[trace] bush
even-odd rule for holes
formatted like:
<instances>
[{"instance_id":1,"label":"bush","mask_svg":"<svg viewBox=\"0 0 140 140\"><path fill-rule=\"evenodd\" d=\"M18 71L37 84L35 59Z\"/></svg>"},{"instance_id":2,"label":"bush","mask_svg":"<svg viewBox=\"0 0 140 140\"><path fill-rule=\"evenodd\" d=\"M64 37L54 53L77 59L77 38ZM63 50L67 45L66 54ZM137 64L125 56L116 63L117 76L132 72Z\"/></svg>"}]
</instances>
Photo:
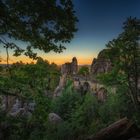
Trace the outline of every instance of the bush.
<instances>
[{"instance_id":1,"label":"bush","mask_svg":"<svg viewBox=\"0 0 140 140\"><path fill-rule=\"evenodd\" d=\"M62 118L62 119L66 120L69 119L70 116L73 111L73 109L74 111L78 103L79 104L81 102L81 98L80 94L77 93L73 88L72 81L69 80L66 85L65 89L63 91L61 96L56 98L56 100L55 98L52 104L52 111L61 116Z\"/></svg>"}]
</instances>

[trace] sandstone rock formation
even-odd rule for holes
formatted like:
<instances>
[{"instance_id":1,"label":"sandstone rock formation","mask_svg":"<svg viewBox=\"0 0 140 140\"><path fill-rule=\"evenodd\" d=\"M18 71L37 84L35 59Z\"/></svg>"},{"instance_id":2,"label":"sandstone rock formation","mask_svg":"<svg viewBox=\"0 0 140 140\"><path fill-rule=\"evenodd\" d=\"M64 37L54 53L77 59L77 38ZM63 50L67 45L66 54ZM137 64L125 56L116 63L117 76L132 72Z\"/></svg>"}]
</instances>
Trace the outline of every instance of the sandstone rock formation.
<instances>
[{"instance_id":1,"label":"sandstone rock formation","mask_svg":"<svg viewBox=\"0 0 140 140\"><path fill-rule=\"evenodd\" d=\"M76 57L73 57L71 65L72 69L72 74L77 74L78 70L78 63Z\"/></svg>"},{"instance_id":2,"label":"sandstone rock formation","mask_svg":"<svg viewBox=\"0 0 140 140\"><path fill-rule=\"evenodd\" d=\"M66 63L61 66L61 71L62 75L65 74L72 75L73 74L77 74L78 70L78 65L76 57L73 57L72 62L70 62Z\"/></svg>"},{"instance_id":3,"label":"sandstone rock formation","mask_svg":"<svg viewBox=\"0 0 140 140\"><path fill-rule=\"evenodd\" d=\"M110 60L108 59L106 55L108 50L106 49L102 50L98 55L98 57L93 59L91 66L91 73L95 75L102 73L104 73L108 72L112 69L112 65Z\"/></svg>"},{"instance_id":4,"label":"sandstone rock formation","mask_svg":"<svg viewBox=\"0 0 140 140\"><path fill-rule=\"evenodd\" d=\"M32 116L32 113L27 110L28 109L23 108L19 108L17 111L9 113L11 114L8 114L14 117L28 117Z\"/></svg>"},{"instance_id":5,"label":"sandstone rock formation","mask_svg":"<svg viewBox=\"0 0 140 140\"><path fill-rule=\"evenodd\" d=\"M107 90L103 87L101 87L97 92L97 97L98 101L103 102L105 102L107 98Z\"/></svg>"},{"instance_id":6,"label":"sandstone rock formation","mask_svg":"<svg viewBox=\"0 0 140 140\"><path fill-rule=\"evenodd\" d=\"M54 92L54 97L60 96L64 87L66 83L66 74L64 74L60 77L59 84L56 88Z\"/></svg>"},{"instance_id":7,"label":"sandstone rock formation","mask_svg":"<svg viewBox=\"0 0 140 140\"><path fill-rule=\"evenodd\" d=\"M15 102L11 108L10 112L9 110L9 115L13 116L14 117L22 117L20 116L24 117L22 116L26 117L30 117L32 114L32 113L35 109L35 105L36 105L34 101L29 103L26 103L26 102L22 105L21 101L17 98L15 101Z\"/></svg>"}]
</instances>

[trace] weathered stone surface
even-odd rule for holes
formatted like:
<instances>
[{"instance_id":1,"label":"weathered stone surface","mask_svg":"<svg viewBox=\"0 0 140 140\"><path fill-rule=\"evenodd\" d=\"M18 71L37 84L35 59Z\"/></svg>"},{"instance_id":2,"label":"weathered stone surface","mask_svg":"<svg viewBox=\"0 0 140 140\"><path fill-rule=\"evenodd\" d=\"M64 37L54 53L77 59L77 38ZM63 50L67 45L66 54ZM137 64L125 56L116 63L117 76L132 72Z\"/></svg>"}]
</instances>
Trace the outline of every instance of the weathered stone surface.
<instances>
[{"instance_id":1,"label":"weathered stone surface","mask_svg":"<svg viewBox=\"0 0 140 140\"><path fill-rule=\"evenodd\" d=\"M62 75L65 74L71 74L69 75L73 74L77 74L78 70L78 65L76 57L73 57L72 62L70 62L66 63L61 66L61 71Z\"/></svg>"},{"instance_id":2,"label":"weathered stone surface","mask_svg":"<svg viewBox=\"0 0 140 140\"><path fill-rule=\"evenodd\" d=\"M72 69L72 74L77 74L78 70L78 63L76 57L73 57L71 65Z\"/></svg>"},{"instance_id":3,"label":"weathered stone surface","mask_svg":"<svg viewBox=\"0 0 140 140\"><path fill-rule=\"evenodd\" d=\"M22 117L20 116L25 117L29 117L33 114L24 108L21 108L19 109L15 112L11 112L10 115L14 117Z\"/></svg>"},{"instance_id":4,"label":"weathered stone surface","mask_svg":"<svg viewBox=\"0 0 140 140\"><path fill-rule=\"evenodd\" d=\"M54 124L58 124L62 122L62 118L58 115L54 113L49 113L48 119L50 123Z\"/></svg>"},{"instance_id":5,"label":"weathered stone surface","mask_svg":"<svg viewBox=\"0 0 140 140\"><path fill-rule=\"evenodd\" d=\"M66 74L64 74L60 77L59 84L56 88L54 92L54 97L60 96L64 87L66 83Z\"/></svg>"},{"instance_id":6,"label":"weathered stone surface","mask_svg":"<svg viewBox=\"0 0 140 140\"><path fill-rule=\"evenodd\" d=\"M11 110L11 112L17 112L21 107L21 103L17 98L15 101L15 105L14 103Z\"/></svg>"},{"instance_id":7,"label":"weathered stone surface","mask_svg":"<svg viewBox=\"0 0 140 140\"><path fill-rule=\"evenodd\" d=\"M66 84L66 75L65 74L60 77L59 85L60 87L64 87Z\"/></svg>"},{"instance_id":8,"label":"weathered stone surface","mask_svg":"<svg viewBox=\"0 0 140 140\"><path fill-rule=\"evenodd\" d=\"M58 85L54 92L54 97L59 97L61 95L63 88L59 86Z\"/></svg>"},{"instance_id":9,"label":"weathered stone surface","mask_svg":"<svg viewBox=\"0 0 140 140\"><path fill-rule=\"evenodd\" d=\"M14 104L9 112L9 116L10 115L14 117L22 117L20 116L25 117L30 117L31 116L33 111L34 111L36 103L35 105L35 102L26 103L26 101L23 105L23 107L20 100L18 99L16 99L15 102L15 104Z\"/></svg>"},{"instance_id":10,"label":"weathered stone surface","mask_svg":"<svg viewBox=\"0 0 140 140\"><path fill-rule=\"evenodd\" d=\"M28 110L31 112L33 112L35 109L36 103L34 102L30 102L27 106Z\"/></svg>"},{"instance_id":11,"label":"weathered stone surface","mask_svg":"<svg viewBox=\"0 0 140 140\"><path fill-rule=\"evenodd\" d=\"M106 55L107 51L107 49L105 49L101 51L98 55L97 60L95 57L93 60L91 66L91 73L95 75L102 73L104 73L108 72L112 69L112 65L110 60L108 59Z\"/></svg>"},{"instance_id":12,"label":"weathered stone surface","mask_svg":"<svg viewBox=\"0 0 140 140\"><path fill-rule=\"evenodd\" d=\"M78 66L76 57L73 57L72 62L70 62L66 63L61 66L61 72L62 76L60 78L59 84L56 88L54 92L54 97L60 96L64 87L66 83L66 79L67 75L73 75L77 74L78 70Z\"/></svg>"},{"instance_id":13,"label":"weathered stone surface","mask_svg":"<svg viewBox=\"0 0 140 140\"><path fill-rule=\"evenodd\" d=\"M61 68L61 73L64 74L71 74L71 63L66 63L62 65Z\"/></svg>"},{"instance_id":14,"label":"weathered stone surface","mask_svg":"<svg viewBox=\"0 0 140 140\"><path fill-rule=\"evenodd\" d=\"M107 98L107 90L103 87L101 87L97 92L97 97L98 101L103 102L105 102Z\"/></svg>"}]
</instances>

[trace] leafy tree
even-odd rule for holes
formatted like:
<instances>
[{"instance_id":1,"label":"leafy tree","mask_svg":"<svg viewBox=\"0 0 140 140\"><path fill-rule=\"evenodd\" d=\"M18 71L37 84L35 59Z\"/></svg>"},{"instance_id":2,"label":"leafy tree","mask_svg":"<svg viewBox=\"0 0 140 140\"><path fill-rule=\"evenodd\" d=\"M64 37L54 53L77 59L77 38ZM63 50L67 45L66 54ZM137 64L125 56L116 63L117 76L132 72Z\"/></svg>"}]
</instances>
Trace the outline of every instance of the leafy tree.
<instances>
[{"instance_id":1,"label":"leafy tree","mask_svg":"<svg viewBox=\"0 0 140 140\"><path fill-rule=\"evenodd\" d=\"M6 136L4 132L7 130L4 130L3 134L5 136L12 140L17 139L22 139L20 140L29 139L44 139L45 134L46 130L46 126L49 110L50 112L51 98L47 96L46 97L45 90L48 90L48 86L51 82L51 87L49 87L49 90L52 91L56 88L56 85L58 85L60 72L58 68L55 64L50 64L42 59L40 57L36 64L24 64L21 62L14 64L10 67L11 74L9 77L9 72L3 69L2 74L0 74L0 96L1 98L1 94L11 99L11 97L15 97L19 99L22 103L29 103L33 101L35 102L35 109L32 113L32 116L27 118L21 117L12 117L6 114L4 114L0 112L1 115L0 122L4 122L4 124L10 124L8 130ZM7 99L7 102L6 111L9 111L11 108L11 103L10 105ZM50 82L49 80L49 75L51 80Z\"/></svg>"},{"instance_id":2,"label":"leafy tree","mask_svg":"<svg viewBox=\"0 0 140 140\"><path fill-rule=\"evenodd\" d=\"M2 118L0 121L5 120L2 122L10 124L10 129L6 134L9 139L44 139L45 134L44 133L46 128L47 116L49 112L50 106L50 99L44 95L44 90L48 90L53 91L56 86L59 79L59 71L58 67L54 64L50 64L46 61L42 60L41 58L37 57L37 53L34 53L34 50L37 49L47 52L53 51L56 52L62 52L63 49L65 49L64 44L69 42L73 38L74 34L77 30L75 25L77 21L71 0L32 0L29 1L25 0L0 0L0 45L6 49L7 57L7 65L8 71L4 69L0 74L0 94L7 96L7 104L6 109L9 110L8 97L15 96L21 100L27 102L31 100L34 100L36 104L35 110L32 115L32 118L10 118L6 117L6 114L2 114ZM23 53L33 59L38 59L36 64L29 64L17 63L9 67L9 49L14 49L14 56L18 56ZM24 49L17 45L18 41L23 41L26 45Z\"/></svg>"},{"instance_id":3,"label":"leafy tree","mask_svg":"<svg viewBox=\"0 0 140 140\"><path fill-rule=\"evenodd\" d=\"M92 93L87 93L86 95L82 97L82 102L80 102L76 105L76 109L74 109L69 119L68 120L70 129L71 127L71 131L70 133L73 137L73 139L78 139L82 140L86 139L87 136L89 131L91 130L91 124L95 123L99 118L98 113L99 105L97 101L97 98L94 96L90 94ZM97 125L99 125L98 123ZM93 130L93 126L92 129ZM91 132L93 133L93 131Z\"/></svg>"},{"instance_id":4,"label":"leafy tree","mask_svg":"<svg viewBox=\"0 0 140 140\"><path fill-rule=\"evenodd\" d=\"M26 56L30 56L31 58L35 58L37 54L32 52L34 51L31 49L38 49L42 50L46 52L52 51L56 52L60 52L65 48L62 43L66 43L70 41L73 37L73 33L77 30L75 26L77 19L75 15L75 11L73 9L73 5L71 0L38 0L29 0L31 1L23 0L1 0L0 3L0 41L6 49L8 54L8 49L14 49L14 55L17 56L24 52L24 49L19 47L15 42L14 39L22 41L27 42L26 52L24 53ZM12 38L13 40L12 42L8 39Z\"/></svg>"},{"instance_id":5,"label":"leafy tree","mask_svg":"<svg viewBox=\"0 0 140 140\"><path fill-rule=\"evenodd\" d=\"M29 64L17 63L11 66L10 69L11 73L9 77L9 72L2 72L4 73L0 75L0 94L5 95L9 95L17 97L23 100L29 100L35 97L38 92L40 92L40 89L43 93L44 95L46 90L48 93L48 91L52 92L55 88L57 85L59 81L59 78L60 72L57 66L53 64L50 64L46 61L42 61L44 60L40 58L37 62L36 64Z\"/></svg>"},{"instance_id":6,"label":"leafy tree","mask_svg":"<svg viewBox=\"0 0 140 140\"><path fill-rule=\"evenodd\" d=\"M54 112L60 115L65 120L67 120L70 116L72 112L76 107L77 104L81 101L81 97L79 93L76 92L73 88L72 81L68 80L67 83L67 84L64 90L63 91L61 96L56 98L53 102L52 107L53 112Z\"/></svg>"},{"instance_id":7,"label":"leafy tree","mask_svg":"<svg viewBox=\"0 0 140 140\"><path fill-rule=\"evenodd\" d=\"M114 39L107 44L108 49L110 50L109 53L110 59L114 65L114 70L115 68L116 75L123 75L119 78L123 77L122 82L128 85L128 92L130 97L134 104L135 108L139 108L138 107L140 104L139 100L138 99L140 95L139 94L140 90L139 92L138 82L140 77L140 72L139 74L140 68L140 43L139 45L140 37L140 20L135 18L130 18L132 17L128 18L126 22L124 22L124 28L123 26L124 31L119 35L117 39Z\"/></svg>"}]
</instances>

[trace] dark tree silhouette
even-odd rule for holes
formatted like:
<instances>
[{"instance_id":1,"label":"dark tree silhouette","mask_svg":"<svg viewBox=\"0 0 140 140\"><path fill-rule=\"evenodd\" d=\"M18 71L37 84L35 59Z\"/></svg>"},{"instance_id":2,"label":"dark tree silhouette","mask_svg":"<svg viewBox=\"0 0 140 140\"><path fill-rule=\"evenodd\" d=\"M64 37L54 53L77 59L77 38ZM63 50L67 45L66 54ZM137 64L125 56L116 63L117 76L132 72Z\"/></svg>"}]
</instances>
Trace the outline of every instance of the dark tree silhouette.
<instances>
[{"instance_id":1,"label":"dark tree silhouette","mask_svg":"<svg viewBox=\"0 0 140 140\"><path fill-rule=\"evenodd\" d=\"M75 15L75 11L73 9L73 5L71 0L17 0L1 0L0 3L0 43L2 43L5 48L9 48L14 49L15 53L13 54L17 56L24 52L25 56L30 56L31 58L35 58L37 54L33 53L33 49L38 49L42 50L46 52L52 51L57 52L63 52L61 51L65 48L63 44L64 43L69 42L73 37L75 32L77 31L76 26L77 19ZM15 44L8 41L7 42L8 38L12 38L16 40L19 40L27 42L27 46L25 50L24 50Z\"/></svg>"}]
</instances>

